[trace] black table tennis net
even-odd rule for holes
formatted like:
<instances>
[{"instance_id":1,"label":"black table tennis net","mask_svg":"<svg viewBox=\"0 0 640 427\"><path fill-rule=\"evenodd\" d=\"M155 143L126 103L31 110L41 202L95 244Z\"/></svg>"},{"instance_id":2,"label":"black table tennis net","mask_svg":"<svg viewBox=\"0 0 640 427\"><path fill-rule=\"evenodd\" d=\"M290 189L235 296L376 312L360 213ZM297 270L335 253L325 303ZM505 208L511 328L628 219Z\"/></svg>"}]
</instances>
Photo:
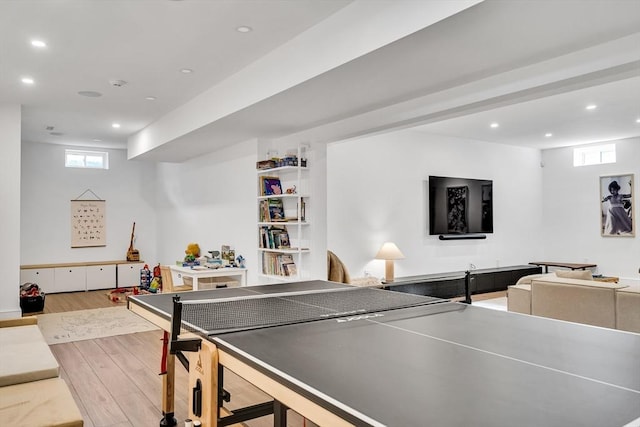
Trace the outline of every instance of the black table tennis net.
<instances>
[{"instance_id":1,"label":"black table tennis net","mask_svg":"<svg viewBox=\"0 0 640 427\"><path fill-rule=\"evenodd\" d=\"M435 303L445 301L437 298L387 291L378 289L353 287L348 289L328 290L320 292L262 295L243 298L216 299L196 301L185 301L182 305L182 315L183 328L203 334L211 335L320 320L331 318L345 317Z\"/></svg>"}]
</instances>

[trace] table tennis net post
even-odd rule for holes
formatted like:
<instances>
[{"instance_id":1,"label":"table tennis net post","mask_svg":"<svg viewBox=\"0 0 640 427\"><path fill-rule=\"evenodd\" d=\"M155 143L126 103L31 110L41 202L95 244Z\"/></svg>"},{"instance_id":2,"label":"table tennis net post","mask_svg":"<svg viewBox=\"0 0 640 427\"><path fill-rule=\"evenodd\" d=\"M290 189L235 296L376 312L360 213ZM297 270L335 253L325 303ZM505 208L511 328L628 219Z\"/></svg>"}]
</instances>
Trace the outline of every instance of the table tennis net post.
<instances>
[{"instance_id":1,"label":"table tennis net post","mask_svg":"<svg viewBox=\"0 0 640 427\"><path fill-rule=\"evenodd\" d=\"M247 297L223 298L204 300L187 300L174 302L179 310L174 308L173 329L179 334L180 328L202 335L216 335L233 332L337 318L355 316L440 302L445 301L436 298L382 290L378 289L353 287L328 290L255 295ZM172 335L172 341L179 337Z\"/></svg>"},{"instance_id":2,"label":"table tennis net post","mask_svg":"<svg viewBox=\"0 0 640 427\"><path fill-rule=\"evenodd\" d=\"M201 339L197 338L186 338L188 339L179 338L182 326L182 304L178 295L177 295L172 298L173 304L173 309L171 327L170 352L176 355L182 364L186 367L188 366L188 362L181 352L184 351L194 352L199 351L201 344Z\"/></svg>"}]
</instances>

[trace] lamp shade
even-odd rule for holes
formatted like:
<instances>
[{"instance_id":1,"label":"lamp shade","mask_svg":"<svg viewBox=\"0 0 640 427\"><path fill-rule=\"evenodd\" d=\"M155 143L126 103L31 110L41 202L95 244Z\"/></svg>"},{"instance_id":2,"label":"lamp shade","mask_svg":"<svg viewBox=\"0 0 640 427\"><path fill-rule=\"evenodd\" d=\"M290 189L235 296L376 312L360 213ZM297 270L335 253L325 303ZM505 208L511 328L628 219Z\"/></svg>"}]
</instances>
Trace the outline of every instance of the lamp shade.
<instances>
[{"instance_id":1,"label":"lamp shade","mask_svg":"<svg viewBox=\"0 0 640 427\"><path fill-rule=\"evenodd\" d=\"M377 253L375 258L378 259L387 260L404 259L405 257L399 249L394 243L390 242L385 242Z\"/></svg>"}]
</instances>

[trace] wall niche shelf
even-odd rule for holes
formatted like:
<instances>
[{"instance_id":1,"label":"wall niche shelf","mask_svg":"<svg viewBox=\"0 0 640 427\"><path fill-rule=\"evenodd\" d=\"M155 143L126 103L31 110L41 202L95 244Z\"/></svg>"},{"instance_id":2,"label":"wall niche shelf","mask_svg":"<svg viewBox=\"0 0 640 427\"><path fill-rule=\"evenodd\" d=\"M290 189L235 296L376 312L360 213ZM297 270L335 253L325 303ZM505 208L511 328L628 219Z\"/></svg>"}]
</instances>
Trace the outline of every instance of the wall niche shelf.
<instances>
[{"instance_id":1,"label":"wall niche shelf","mask_svg":"<svg viewBox=\"0 0 640 427\"><path fill-rule=\"evenodd\" d=\"M301 280L309 275L307 270L309 247L310 224L307 220L307 207L310 197L307 191L309 187L309 168L306 156L308 146L301 145L294 150L296 154L289 154L279 161L269 162L270 161L258 162L258 184L257 199L258 221L257 220L259 276L272 280L285 281ZM283 166L260 168L262 163L280 163L282 162L291 163Z\"/></svg>"}]
</instances>

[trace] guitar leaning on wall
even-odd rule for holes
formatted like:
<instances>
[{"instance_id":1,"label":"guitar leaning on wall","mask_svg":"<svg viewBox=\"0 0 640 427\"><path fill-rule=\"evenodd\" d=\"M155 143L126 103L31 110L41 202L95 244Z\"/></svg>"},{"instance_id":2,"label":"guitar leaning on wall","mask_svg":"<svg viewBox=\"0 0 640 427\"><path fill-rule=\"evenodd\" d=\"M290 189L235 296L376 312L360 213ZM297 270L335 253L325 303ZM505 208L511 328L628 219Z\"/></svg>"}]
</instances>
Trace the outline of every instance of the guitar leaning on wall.
<instances>
[{"instance_id":1,"label":"guitar leaning on wall","mask_svg":"<svg viewBox=\"0 0 640 427\"><path fill-rule=\"evenodd\" d=\"M127 251L126 260L129 261L139 261L140 259L139 251L133 247L134 236L135 228L135 221L133 224L132 233L131 231L130 245Z\"/></svg>"}]
</instances>

